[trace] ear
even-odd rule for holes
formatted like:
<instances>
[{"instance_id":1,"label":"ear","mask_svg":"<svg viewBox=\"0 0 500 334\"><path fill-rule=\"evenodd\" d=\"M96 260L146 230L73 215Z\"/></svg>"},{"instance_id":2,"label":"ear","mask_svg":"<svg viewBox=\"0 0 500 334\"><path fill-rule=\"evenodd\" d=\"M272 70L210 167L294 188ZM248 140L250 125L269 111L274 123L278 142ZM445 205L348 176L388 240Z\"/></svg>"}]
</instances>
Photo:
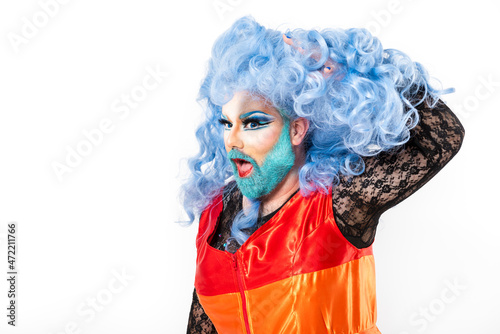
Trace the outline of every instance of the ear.
<instances>
[{"instance_id":1,"label":"ear","mask_svg":"<svg viewBox=\"0 0 500 334\"><path fill-rule=\"evenodd\" d=\"M300 117L291 122L290 127L290 137L292 145L293 145L297 146L301 144L305 137L307 133L309 126L309 122L306 118Z\"/></svg>"}]
</instances>

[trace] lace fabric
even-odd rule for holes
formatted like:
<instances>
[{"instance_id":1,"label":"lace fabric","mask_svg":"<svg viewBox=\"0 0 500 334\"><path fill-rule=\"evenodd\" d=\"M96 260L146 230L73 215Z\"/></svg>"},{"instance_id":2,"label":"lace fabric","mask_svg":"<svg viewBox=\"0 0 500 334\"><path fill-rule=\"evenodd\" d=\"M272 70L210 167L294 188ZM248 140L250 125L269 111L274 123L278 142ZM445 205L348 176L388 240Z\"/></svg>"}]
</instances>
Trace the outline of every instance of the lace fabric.
<instances>
[{"instance_id":1,"label":"lace fabric","mask_svg":"<svg viewBox=\"0 0 500 334\"><path fill-rule=\"evenodd\" d=\"M391 152L384 152L372 157L364 157L365 171L360 176L351 176L339 175L340 183L332 188L332 202L335 220L342 234L355 246L359 248L369 247L373 242L378 222L382 213L412 195L434 176L453 158L460 148L464 137L465 131L457 116L440 100L432 109L425 102L418 107L420 118L418 125L411 132L411 138L405 145ZM223 210L217 229L211 238L210 245L221 250L225 250L225 244L230 235L232 219L242 208L242 194L232 181L224 190ZM187 333L218 333L203 310L194 291ZM257 229L272 217L278 210L258 220Z\"/></svg>"},{"instance_id":2,"label":"lace fabric","mask_svg":"<svg viewBox=\"0 0 500 334\"><path fill-rule=\"evenodd\" d=\"M333 189L333 207L335 219L340 230L347 239L358 248L367 247L373 243L377 224L382 213L399 203L414 193L439 172L456 154L460 148L464 137L465 131L459 120L440 99L434 108L424 105L419 108L420 122L412 131L410 140L396 152L390 153L384 152L372 157L363 158L365 162L365 171L362 175L354 177L348 177L340 175L340 184Z\"/></svg>"}]
</instances>

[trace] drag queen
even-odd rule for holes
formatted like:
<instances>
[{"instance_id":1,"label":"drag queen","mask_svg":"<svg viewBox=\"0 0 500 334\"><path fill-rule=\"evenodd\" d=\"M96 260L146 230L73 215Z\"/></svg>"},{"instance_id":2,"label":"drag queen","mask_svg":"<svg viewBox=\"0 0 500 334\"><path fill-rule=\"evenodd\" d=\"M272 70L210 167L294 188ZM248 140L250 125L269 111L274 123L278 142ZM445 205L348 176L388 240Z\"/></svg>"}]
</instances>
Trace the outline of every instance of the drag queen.
<instances>
[{"instance_id":1,"label":"drag queen","mask_svg":"<svg viewBox=\"0 0 500 334\"><path fill-rule=\"evenodd\" d=\"M441 170L460 149L464 136L464 127L439 97L448 92L431 86L425 69L398 50L383 49L379 40L363 29L310 31L298 30L280 32L262 27L249 16L239 20L215 42L206 77L201 86L199 98L206 106L206 117L196 133L200 146L200 152L189 161L191 176L183 187L183 204L192 222L198 220L196 275L187 333L343 333L380 333L377 327L375 272L372 245L380 216L387 210L413 194Z\"/></svg>"}]
</instances>

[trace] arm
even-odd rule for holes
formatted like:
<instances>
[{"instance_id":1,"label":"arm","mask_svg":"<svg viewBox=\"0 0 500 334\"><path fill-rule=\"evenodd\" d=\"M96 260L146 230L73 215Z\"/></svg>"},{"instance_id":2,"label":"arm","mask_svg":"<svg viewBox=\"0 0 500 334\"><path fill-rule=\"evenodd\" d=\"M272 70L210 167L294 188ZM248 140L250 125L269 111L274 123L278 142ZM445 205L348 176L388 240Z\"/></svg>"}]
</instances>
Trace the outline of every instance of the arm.
<instances>
[{"instance_id":1,"label":"arm","mask_svg":"<svg viewBox=\"0 0 500 334\"><path fill-rule=\"evenodd\" d=\"M345 237L358 248L368 247L374 240L376 228L379 218L383 212L401 202L419 189L440 171L455 155L460 149L464 136L465 130L456 116L440 99L432 109L424 102L417 107L420 117L419 123L411 132L411 137L401 150L395 153L384 152L372 157L364 157L365 165L365 172L358 176L348 177L340 175L340 184L333 189L333 206L336 222Z\"/></svg>"},{"instance_id":2,"label":"arm","mask_svg":"<svg viewBox=\"0 0 500 334\"><path fill-rule=\"evenodd\" d=\"M187 334L218 334L213 324L204 311L199 301L195 289L193 295L193 299L188 321Z\"/></svg>"}]
</instances>

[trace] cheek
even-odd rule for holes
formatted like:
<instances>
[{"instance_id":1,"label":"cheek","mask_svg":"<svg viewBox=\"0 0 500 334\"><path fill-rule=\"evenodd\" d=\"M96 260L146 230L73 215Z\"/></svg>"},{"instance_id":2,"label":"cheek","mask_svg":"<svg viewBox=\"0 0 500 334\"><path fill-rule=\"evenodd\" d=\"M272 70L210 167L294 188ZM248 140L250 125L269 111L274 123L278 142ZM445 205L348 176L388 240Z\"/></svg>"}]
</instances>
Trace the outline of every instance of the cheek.
<instances>
[{"instance_id":1,"label":"cheek","mask_svg":"<svg viewBox=\"0 0 500 334\"><path fill-rule=\"evenodd\" d=\"M255 136L251 136L248 140L248 144L254 146L252 147L260 148L265 151L273 147L277 141L279 136L279 132L275 131L263 131L263 129L260 133L257 132Z\"/></svg>"},{"instance_id":2,"label":"cheek","mask_svg":"<svg viewBox=\"0 0 500 334\"><path fill-rule=\"evenodd\" d=\"M227 136L228 138L227 132L224 132L223 137L225 148L227 153L228 152L231 150L231 149L232 148L228 147L227 142Z\"/></svg>"},{"instance_id":3,"label":"cheek","mask_svg":"<svg viewBox=\"0 0 500 334\"><path fill-rule=\"evenodd\" d=\"M255 131L255 135L249 135L247 140L245 142L245 152L261 163L264 159L267 154L274 146L277 143L282 129L270 128L268 129L264 129L259 131Z\"/></svg>"}]
</instances>

